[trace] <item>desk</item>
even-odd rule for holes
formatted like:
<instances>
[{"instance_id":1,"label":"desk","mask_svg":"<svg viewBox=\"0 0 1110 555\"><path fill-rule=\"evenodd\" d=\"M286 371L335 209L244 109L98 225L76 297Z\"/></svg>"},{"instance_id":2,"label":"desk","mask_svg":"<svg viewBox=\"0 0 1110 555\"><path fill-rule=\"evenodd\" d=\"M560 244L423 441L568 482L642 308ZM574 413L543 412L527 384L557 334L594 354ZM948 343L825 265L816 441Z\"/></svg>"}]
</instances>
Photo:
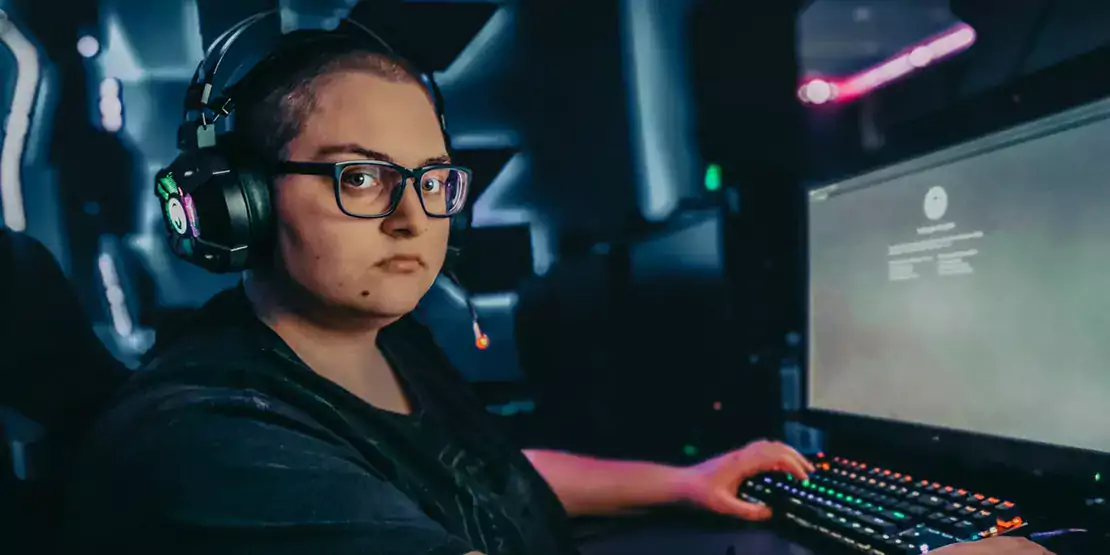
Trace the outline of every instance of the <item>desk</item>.
<instances>
[{"instance_id":1,"label":"desk","mask_svg":"<svg viewBox=\"0 0 1110 555\"><path fill-rule=\"evenodd\" d=\"M756 527L740 527L730 530L717 527L702 527L686 524L660 524L642 528L632 528L586 541L580 547L581 555L727 555L824 555L828 555L797 544L774 530ZM729 547L736 548L732 553L728 551Z\"/></svg>"}]
</instances>

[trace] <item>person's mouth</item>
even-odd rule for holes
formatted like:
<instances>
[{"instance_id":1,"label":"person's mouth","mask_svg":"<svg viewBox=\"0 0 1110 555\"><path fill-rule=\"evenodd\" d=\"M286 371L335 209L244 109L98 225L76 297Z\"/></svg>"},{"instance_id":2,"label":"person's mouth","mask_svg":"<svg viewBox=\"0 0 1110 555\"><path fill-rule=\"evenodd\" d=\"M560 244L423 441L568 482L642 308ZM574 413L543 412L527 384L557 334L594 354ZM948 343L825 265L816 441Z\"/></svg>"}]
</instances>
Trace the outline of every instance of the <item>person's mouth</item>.
<instances>
[{"instance_id":1,"label":"person's mouth","mask_svg":"<svg viewBox=\"0 0 1110 555\"><path fill-rule=\"evenodd\" d=\"M388 272L395 273L412 273L417 271L426 266L421 256L400 254L388 257L380 261L377 266Z\"/></svg>"}]
</instances>

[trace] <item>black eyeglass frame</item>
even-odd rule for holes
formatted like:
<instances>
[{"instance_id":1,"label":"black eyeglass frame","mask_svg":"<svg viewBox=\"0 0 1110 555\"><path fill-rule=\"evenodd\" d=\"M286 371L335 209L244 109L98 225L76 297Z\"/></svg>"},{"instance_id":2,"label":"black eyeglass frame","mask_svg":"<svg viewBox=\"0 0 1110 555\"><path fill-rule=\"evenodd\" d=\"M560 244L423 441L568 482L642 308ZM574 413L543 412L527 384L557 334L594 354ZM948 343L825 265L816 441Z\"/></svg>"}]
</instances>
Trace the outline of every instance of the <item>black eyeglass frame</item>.
<instances>
[{"instance_id":1,"label":"black eyeglass frame","mask_svg":"<svg viewBox=\"0 0 1110 555\"><path fill-rule=\"evenodd\" d=\"M469 185L472 178L472 171L468 168L454 164L440 163L412 169L390 162L378 160L352 160L337 162L316 162L282 161L275 163L271 170L274 175L308 175L331 176L333 183L334 196L338 207L347 216L360 219L378 219L387 217L393 214L399 205L406 186L397 187L391 194L390 205L387 211L377 215L362 215L352 213L345 208L341 199L342 175L345 168L360 165L372 165L391 168L399 172L406 183L411 182L423 210L428 217L437 218L449 218L463 211L469 191ZM422 178L426 173L440 169L452 169L463 172L466 176L466 184L457 208L446 214L435 214L428 211L419 187Z\"/></svg>"}]
</instances>

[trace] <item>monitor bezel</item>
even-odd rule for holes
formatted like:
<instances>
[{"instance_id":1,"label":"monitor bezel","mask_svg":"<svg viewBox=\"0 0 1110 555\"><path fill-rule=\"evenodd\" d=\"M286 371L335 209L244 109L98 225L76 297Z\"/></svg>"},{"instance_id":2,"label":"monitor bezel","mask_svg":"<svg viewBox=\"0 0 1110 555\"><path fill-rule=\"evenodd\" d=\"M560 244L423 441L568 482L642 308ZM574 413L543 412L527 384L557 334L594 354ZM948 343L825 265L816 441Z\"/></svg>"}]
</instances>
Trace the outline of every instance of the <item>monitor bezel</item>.
<instances>
[{"instance_id":1,"label":"monitor bezel","mask_svg":"<svg viewBox=\"0 0 1110 555\"><path fill-rule=\"evenodd\" d=\"M912 169L919 170L995 150L1098 120L1110 118L1110 73L1103 70L1110 62L1110 47L1104 47L979 95L948 110L897 130L907 134L899 154L883 159L881 155L858 165L851 174L808 186L802 201L808 223L810 194L840 183L863 188ZM801 408L796 416L801 423L823 430L833 443L874 444L874 437L884 438L879 450L893 455L927 449L932 455L955 461L962 466L984 470L1002 468L1040 478L1096 485L1095 476L1110 476L1110 453L1100 452L901 421L890 420L811 407L809 381L811 322L810 314L809 231L805 231L804 290L806 311L801 376ZM1073 112L1074 116L1050 128L1034 129L1044 120Z\"/></svg>"}]
</instances>

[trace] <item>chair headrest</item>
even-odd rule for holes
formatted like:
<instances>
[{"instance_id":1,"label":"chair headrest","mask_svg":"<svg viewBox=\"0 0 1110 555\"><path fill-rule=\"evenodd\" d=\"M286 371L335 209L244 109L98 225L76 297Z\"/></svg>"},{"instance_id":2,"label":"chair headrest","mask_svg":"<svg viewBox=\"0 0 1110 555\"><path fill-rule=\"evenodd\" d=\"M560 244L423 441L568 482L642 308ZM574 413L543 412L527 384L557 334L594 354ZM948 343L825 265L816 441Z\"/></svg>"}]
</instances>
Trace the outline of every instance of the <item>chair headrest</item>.
<instances>
[{"instance_id":1,"label":"chair headrest","mask_svg":"<svg viewBox=\"0 0 1110 555\"><path fill-rule=\"evenodd\" d=\"M0 405L17 411L30 419L47 425L69 415L72 411L103 399L124 380L128 372L107 350L94 333L75 291L51 253L39 242L28 235L0 228L0 361Z\"/></svg>"}]
</instances>

